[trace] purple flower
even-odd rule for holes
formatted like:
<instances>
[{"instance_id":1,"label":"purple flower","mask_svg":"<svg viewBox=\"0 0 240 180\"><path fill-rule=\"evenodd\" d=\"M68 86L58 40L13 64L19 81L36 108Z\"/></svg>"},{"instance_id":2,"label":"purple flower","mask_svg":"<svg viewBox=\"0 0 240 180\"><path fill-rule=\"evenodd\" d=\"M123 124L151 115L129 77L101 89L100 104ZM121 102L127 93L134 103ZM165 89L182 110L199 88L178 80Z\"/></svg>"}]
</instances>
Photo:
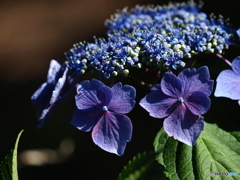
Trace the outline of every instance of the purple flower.
<instances>
[{"instance_id":1,"label":"purple flower","mask_svg":"<svg viewBox=\"0 0 240 180\"><path fill-rule=\"evenodd\" d=\"M41 124L38 125L39 128L43 126L45 123L46 118L48 117L50 113L54 108L59 100L67 96L73 88L76 83L76 79L75 77L67 76L68 70L67 66L65 63L61 66L56 60L51 60L46 82L42 84L32 96L31 99L33 103L34 104L38 106L37 112L37 116Z\"/></svg>"},{"instance_id":2,"label":"purple flower","mask_svg":"<svg viewBox=\"0 0 240 180\"><path fill-rule=\"evenodd\" d=\"M135 99L136 93L135 89L131 86L127 85L122 86L120 82L110 87L106 86L101 82L95 79L90 80L92 81L84 81L79 84L77 88L77 95L75 96L77 109L74 112L73 117L71 123L75 126L80 130L87 132L92 130L92 138L95 144L104 150L118 155L122 155L126 146L126 142L130 141L132 134L132 123L128 117L124 115L132 110L135 104L134 97Z\"/></svg>"},{"instance_id":3,"label":"purple flower","mask_svg":"<svg viewBox=\"0 0 240 180\"><path fill-rule=\"evenodd\" d=\"M208 96L211 94L213 87L213 82L210 78L209 72L207 66L196 69L186 69L179 73L178 77L171 73L165 73L162 80L160 84L155 85L151 90L151 92L144 97L140 102L140 105L150 113L150 116L157 118L165 118L163 125L164 129L169 136L172 136L176 139L188 145L193 146L196 142L196 141L204 127L203 117L199 116L207 112L210 107L210 100Z\"/></svg>"},{"instance_id":4,"label":"purple flower","mask_svg":"<svg viewBox=\"0 0 240 180\"><path fill-rule=\"evenodd\" d=\"M236 58L235 58L232 63L232 70L225 70L221 72L217 78L217 83L214 95L217 97L225 97L229 98L233 100L238 100L239 106L240 104L240 56Z\"/></svg>"}]
</instances>

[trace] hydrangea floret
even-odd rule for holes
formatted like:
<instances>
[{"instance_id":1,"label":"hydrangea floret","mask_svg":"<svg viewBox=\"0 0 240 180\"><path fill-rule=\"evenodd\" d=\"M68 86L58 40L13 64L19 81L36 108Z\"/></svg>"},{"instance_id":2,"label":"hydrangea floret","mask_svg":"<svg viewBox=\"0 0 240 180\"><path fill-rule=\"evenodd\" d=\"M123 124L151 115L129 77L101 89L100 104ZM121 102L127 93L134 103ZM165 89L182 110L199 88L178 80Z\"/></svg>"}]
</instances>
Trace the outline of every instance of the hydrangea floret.
<instances>
[{"instance_id":1,"label":"hydrangea floret","mask_svg":"<svg viewBox=\"0 0 240 180\"><path fill-rule=\"evenodd\" d=\"M165 73L160 85L159 83L152 88L152 91L148 94L140 101L140 105L150 113L150 116L157 118L165 118L163 125L164 129L169 136L172 136L176 139L188 145L193 146L196 142L196 141L204 127L203 117L199 116L205 113L210 109L210 100L208 96L210 95L213 89L213 80L210 79L208 68L205 66L198 69L186 69L179 73L178 77L171 73Z\"/></svg>"},{"instance_id":2,"label":"hydrangea floret","mask_svg":"<svg viewBox=\"0 0 240 180\"><path fill-rule=\"evenodd\" d=\"M31 101L36 105L38 106L37 112L37 116L40 122L38 126L39 128L43 126L45 123L45 121L53 109L55 108L59 101L67 96L75 86L77 78L77 77L67 75L69 70L66 63L65 62L62 66L55 60L51 60L49 70L48 69L47 81L40 86L31 97Z\"/></svg>"},{"instance_id":3,"label":"hydrangea floret","mask_svg":"<svg viewBox=\"0 0 240 180\"><path fill-rule=\"evenodd\" d=\"M90 81L82 81L77 87L77 95L75 96L76 102L77 107L73 115L71 123L75 126L80 130L85 131L92 131L92 138L95 144L106 151L120 155L124 153L126 142L130 141L132 134L132 124L129 118L125 114L131 111L135 104L135 100L136 92L134 87L127 85L122 86L122 84L118 83L114 84L111 88L104 85L101 81L94 79Z\"/></svg>"},{"instance_id":4,"label":"hydrangea floret","mask_svg":"<svg viewBox=\"0 0 240 180\"><path fill-rule=\"evenodd\" d=\"M217 97L225 97L229 98L233 100L238 100L239 106L240 104L240 56L239 56L235 58L232 63L232 70L223 70L219 75L217 78L217 83L214 95Z\"/></svg>"}]
</instances>

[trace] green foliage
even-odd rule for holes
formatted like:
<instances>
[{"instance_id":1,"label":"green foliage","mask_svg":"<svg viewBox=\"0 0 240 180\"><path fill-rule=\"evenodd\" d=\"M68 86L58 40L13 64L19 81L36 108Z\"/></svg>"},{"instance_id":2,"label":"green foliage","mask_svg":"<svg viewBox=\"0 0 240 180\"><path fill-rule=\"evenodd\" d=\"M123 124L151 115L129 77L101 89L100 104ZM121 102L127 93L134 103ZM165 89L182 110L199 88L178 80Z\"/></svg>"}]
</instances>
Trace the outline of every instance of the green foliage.
<instances>
[{"instance_id":1,"label":"green foliage","mask_svg":"<svg viewBox=\"0 0 240 180\"><path fill-rule=\"evenodd\" d=\"M18 180L17 162L17 149L19 140L21 135L23 131L22 129L18 135L15 145L14 150L10 152L0 164L0 173L2 180Z\"/></svg>"},{"instance_id":2,"label":"green foliage","mask_svg":"<svg viewBox=\"0 0 240 180\"><path fill-rule=\"evenodd\" d=\"M157 155L157 161L165 167L164 174L171 180L190 180L197 179L195 180L211 179L210 172L237 172L239 175L240 159L240 132L233 132L229 133L221 129L215 124L210 124L205 122L205 127L197 141L196 145L192 147L177 141L171 137L170 137L164 132L163 128L159 131L155 139L154 143L154 147L155 151L159 151L160 149L164 150ZM238 176L219 176L216 178L223 179L232 179L237 180L240 178L238 174Z\"/></svg>"},{"instance_id":3,"label":"green foliage","mask_svg":"<svg viewBox=\"0 0 240 180\"><path fill-rule=\"evenodd\" d=\"M140 153L138 154L127 164L119 175L118 180L164 180L166 179L162 173L160 165L156 163L156 153L150 152L149 153L143 152L145 153Z\"/></svg>"}]
</instances>

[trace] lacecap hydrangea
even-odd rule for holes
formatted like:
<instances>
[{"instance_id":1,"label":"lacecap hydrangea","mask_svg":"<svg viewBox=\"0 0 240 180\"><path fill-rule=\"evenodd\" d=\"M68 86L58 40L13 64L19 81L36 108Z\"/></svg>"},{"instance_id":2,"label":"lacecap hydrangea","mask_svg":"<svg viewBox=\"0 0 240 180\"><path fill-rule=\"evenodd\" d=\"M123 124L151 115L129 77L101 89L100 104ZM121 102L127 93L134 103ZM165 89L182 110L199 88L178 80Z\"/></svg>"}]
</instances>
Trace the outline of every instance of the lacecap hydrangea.
<instances>
[{"instance_id":1,"label":"lacecap hydrangea","mask_svg":"<svg viewBox=\"0 0 240 180\"><path fill-rule=\"evenodd\" d=\"M126 142L130 141L132 133L132 124L130 120L125 114L130 112L134 107L135 103L136 89L132 86L114 82L113 78L110 86L105 85L100 81L96 79L89 81L79 81L85 74L92 71L99 71L99 79L106 79L118 76L130 78L131 71L138 69L149 70L160 84L155 85L150 92L140 101L140 105L149 112L151 117L164 118L164 127L167 134L182 142L191 146L195 144L204 126L202 114L206 113L209 109L211 104L209 97L213 89L213 85L207 66L196 69L190 69L192 60L201 53L208 53L221 54L239 39L239 30L232 29L222 16L217 17L200 12L202 5L191 1L187 3L171 3L165 6L137 6L131 9L126 8L117 12L109 19L105 23L108 30L105 38L94 38L93 42L81 42L74 44L72 48L65 53L66 61L63 65L59 65L55 60L51 62L47 80L32 96L32 102L38 106L38 116L40 123L39 127L46 123L46 119L60 100L67 97L75 87L78 91L75 97L76 105L71 124L83 131L92 131L92 138L95 144L106 151L120 155L124 153ZM177 71L182 70L177 76L173 74ZM161 76L155 76L157 72L161 72Z\"/></svg>"}]
</instances>

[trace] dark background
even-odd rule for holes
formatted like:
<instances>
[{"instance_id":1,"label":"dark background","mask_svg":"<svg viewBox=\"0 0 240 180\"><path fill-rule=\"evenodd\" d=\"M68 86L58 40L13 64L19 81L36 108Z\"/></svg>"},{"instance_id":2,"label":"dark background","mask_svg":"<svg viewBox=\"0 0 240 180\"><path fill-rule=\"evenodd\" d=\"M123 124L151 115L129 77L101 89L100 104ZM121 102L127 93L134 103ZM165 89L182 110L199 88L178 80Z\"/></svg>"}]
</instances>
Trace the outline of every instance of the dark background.
<instances>
[{"instance_id":1,"label":"dark background","mask_svg":"<svg viewBox=\"0 0 240 180\"><path fill-rule=\"evenodd\" d=\"M65 180L88 179L116 179L119 173L122 169L133 156L140 152L153 150L152 144L154 137L162 125L162 120L151 118L138 104L128 116L131 118L133 125L133 133L132 140L127 145L124 155L120 157L103 151L92 142L91 133L82 132L78 130L69 123L75 106L73 96L63 101L57 110L51 115L47 124L41 129L36 129L37 121L35 114L37 108L30 103L30 98L34 91L45 81L50 60L55 59L62 63L65 61L64 52L70 49L74 43L85 40L89 42L93 40L93 36L100 37L105 37L105 32L104 21L118 9L121 9L126 6L132 7L138 4L168 4L167 0L118 0L114 1L108 0L70 0L66 1L62 0L37 0L33 1L27 0L0 0L0 7L0 125L0 161L13 147L18 133L21 129L25 130L20 140L19 147L19 157L28 150L52 150L54 153L63 140L67 138L72 140L68 142L74 147L73 153L65 159L58 158L48 164L40 166L30 166L24 163L20 157L19 164L19 176L20 180ZM225 17L229 19L234 28L240 27L239 1L235 0L220 1L218 0L205 1L204 2L203 12L216 14L221 14ZM239 127L240 108L237 102L224 98L215 98L211 96L213 102L210 111L230 120ZM228 68L219 59L209 56L203 59L204 65L211 65L210 70L219 64L224 68ZM231 60L240 54L240 50L236 48L232 48L226 52L225 57ZM149 91L141 90L136 86L138 93L137 98L137 102ZM211 78L215 79L217 74L213 74Z\"/></svg>"}]
</instances>

